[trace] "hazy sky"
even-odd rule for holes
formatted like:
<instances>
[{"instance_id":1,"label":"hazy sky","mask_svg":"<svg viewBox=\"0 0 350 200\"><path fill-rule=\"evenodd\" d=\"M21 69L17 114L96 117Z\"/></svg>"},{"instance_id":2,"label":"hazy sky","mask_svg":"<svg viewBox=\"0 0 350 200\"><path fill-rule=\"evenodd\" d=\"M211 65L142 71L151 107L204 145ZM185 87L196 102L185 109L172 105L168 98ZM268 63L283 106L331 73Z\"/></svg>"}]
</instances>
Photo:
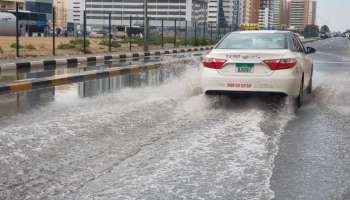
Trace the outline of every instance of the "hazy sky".
<instances>
[{"instance_id":1,"label":"hazy sky","mask_svg":"<svg viewBox=\"0 0 350 200\"><path fill-rule=\"evenodd\" d=\"M320 26L326 24L330 27L331 31L344 31L348 29L350 29L350 0L317 0L318 4L317 17L317 21L316 23Z\"/></svg>"}]
</instances>

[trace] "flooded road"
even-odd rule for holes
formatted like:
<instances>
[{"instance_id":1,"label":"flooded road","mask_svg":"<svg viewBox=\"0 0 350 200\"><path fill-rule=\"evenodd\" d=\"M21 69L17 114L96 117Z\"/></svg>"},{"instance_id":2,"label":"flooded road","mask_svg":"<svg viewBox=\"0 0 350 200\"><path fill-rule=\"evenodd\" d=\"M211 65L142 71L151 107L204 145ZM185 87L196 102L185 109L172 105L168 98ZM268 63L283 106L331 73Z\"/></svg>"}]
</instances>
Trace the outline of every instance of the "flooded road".
<instances>
[{"instance_id":1,"label":"flooded road","mask_svg":"<svg viewBox=\"0 0 350 200\"><path fill-rule=\"evenodd\" d=\"M204 97L199 90L199 58L193 57L192 63L185 65L176 65L151 71L57 87L31 91L19 94L2 95L0 105L0 199L167 199L345 199L349 191L349 158L346 152L350 151L348 133L350 90L346 87L350 70L350 64L332 65L327 62L346 62L346 43L340 39L334 39L312 43L322 50L315 57L315 93L309 97L305 106L296 113L292 112L288 100L277 96L264 95ZM342 55L327 48L335 45L342 47ZM336 56L343 56L343 61ZM328 43L326 48L321 45Z\"/></svg>"}]
</instances>

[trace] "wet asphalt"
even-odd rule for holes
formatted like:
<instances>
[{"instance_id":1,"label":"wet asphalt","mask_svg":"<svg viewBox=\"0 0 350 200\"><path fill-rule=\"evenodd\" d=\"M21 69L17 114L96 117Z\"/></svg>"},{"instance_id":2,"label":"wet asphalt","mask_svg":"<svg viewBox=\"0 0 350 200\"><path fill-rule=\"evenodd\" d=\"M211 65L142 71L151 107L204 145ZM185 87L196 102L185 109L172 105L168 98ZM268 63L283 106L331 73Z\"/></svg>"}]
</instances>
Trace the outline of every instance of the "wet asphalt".
<instances>
[{"instance_id":1,"label":"wet asphalt","mask_svg":"<svg viewBox=\"0 0 350 200\"><path fill-rule=\"evenodd\" d=\"M333 38L326 40L317 42L310 45L317 49L318 53L313 56L315 62L314 93L308 97L307 101L303 108L296 113L295 118L288 123L281 138L271 181L271 188L275 193L275 199L290 200L302 199L309 200L350 200L350 55L349 40L342 38Z\"/></svg>"},{"instance_id":2,"label":"wet asphalt","mask_svg":"<svg viewBox=\"0 0 350 200\"><path fill-rule=\"evenodd\" d=\"M35 199L119 200L134 199L266 199L287 200L291 199L320 200L345 200L350 199L350 71L350 56L349 41L343 38L333 38L309 44L319 50L315 55L314 93L307 98L304 106L295 114L288 98L273 95L243 95L206 97L201 94L199 87L198 57L193 57L193 62L187 65L175 65L157 70L87 82L0 96L0 200Z\"/></svg>"}]
</instances>

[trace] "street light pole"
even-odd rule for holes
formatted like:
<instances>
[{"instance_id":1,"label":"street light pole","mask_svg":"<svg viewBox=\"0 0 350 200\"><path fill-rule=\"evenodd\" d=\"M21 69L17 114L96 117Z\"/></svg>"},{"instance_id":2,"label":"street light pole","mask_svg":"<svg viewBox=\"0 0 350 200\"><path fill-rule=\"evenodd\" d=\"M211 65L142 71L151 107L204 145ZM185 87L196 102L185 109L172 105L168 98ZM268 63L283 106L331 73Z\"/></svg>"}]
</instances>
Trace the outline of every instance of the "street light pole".
<instances>
[{"instance_id":1,"label":"street light pole","mask_svg":"<svg viewBox=\"0 0 350 200\"><path fill-rule=\"evenodd\" d=\"M144 0L144 52L148 52L148 0Z\"/></svg>"}]
</instances>

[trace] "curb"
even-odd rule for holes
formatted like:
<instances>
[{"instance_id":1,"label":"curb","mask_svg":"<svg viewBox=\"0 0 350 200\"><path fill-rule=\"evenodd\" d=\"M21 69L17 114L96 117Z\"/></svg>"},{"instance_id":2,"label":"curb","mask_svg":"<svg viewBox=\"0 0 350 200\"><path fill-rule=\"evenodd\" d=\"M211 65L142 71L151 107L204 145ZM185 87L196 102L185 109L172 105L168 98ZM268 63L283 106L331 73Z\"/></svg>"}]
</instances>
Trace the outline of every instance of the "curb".
<instances>
[{"instance_id":1,"label":"curb","mask_svg":"<svg viewBox=\"0 0 350 200\"><path fill-rule=\"evenodd\" d=\"M210 50L214 47L210 46L206 46L204 47L196 47L184 49L180 49L166 50L156 51L141 53L114 54L110 54L102 56L81 57L62 59L52 59L48 60L34 61L14 63L6 63L0 65L0 72L6 70L30 71L33 68L43 67L44 68L53 68L59 65L66 65L70 67L75 67L81 63L98 62L109 61L118 59L135 58L139 58L153 56L181 53L197 51Z\"/></svg>"},{"instance_id":2,"label":"curb","mask_svg":"<svg viewBox=\"0 0 350 200\"><path fill-rule=\"evenodd\" d=\"M165 64L169 64L169 62L162 62L162 63L138 65L129 65L131 66L121 68L119 67L108 68L99 70L89 71L76 74L54 76L52 77L38 78L34 80L19 82L12 83L5 85L0 85L0 94L14 93L27 90L58 86L68 84L105 78L109 77L113 77L129 73L137 73L141 71L153 70L159 68ZM181 60L186 61L187 60Z\"/></svg>"}]
</instances>

